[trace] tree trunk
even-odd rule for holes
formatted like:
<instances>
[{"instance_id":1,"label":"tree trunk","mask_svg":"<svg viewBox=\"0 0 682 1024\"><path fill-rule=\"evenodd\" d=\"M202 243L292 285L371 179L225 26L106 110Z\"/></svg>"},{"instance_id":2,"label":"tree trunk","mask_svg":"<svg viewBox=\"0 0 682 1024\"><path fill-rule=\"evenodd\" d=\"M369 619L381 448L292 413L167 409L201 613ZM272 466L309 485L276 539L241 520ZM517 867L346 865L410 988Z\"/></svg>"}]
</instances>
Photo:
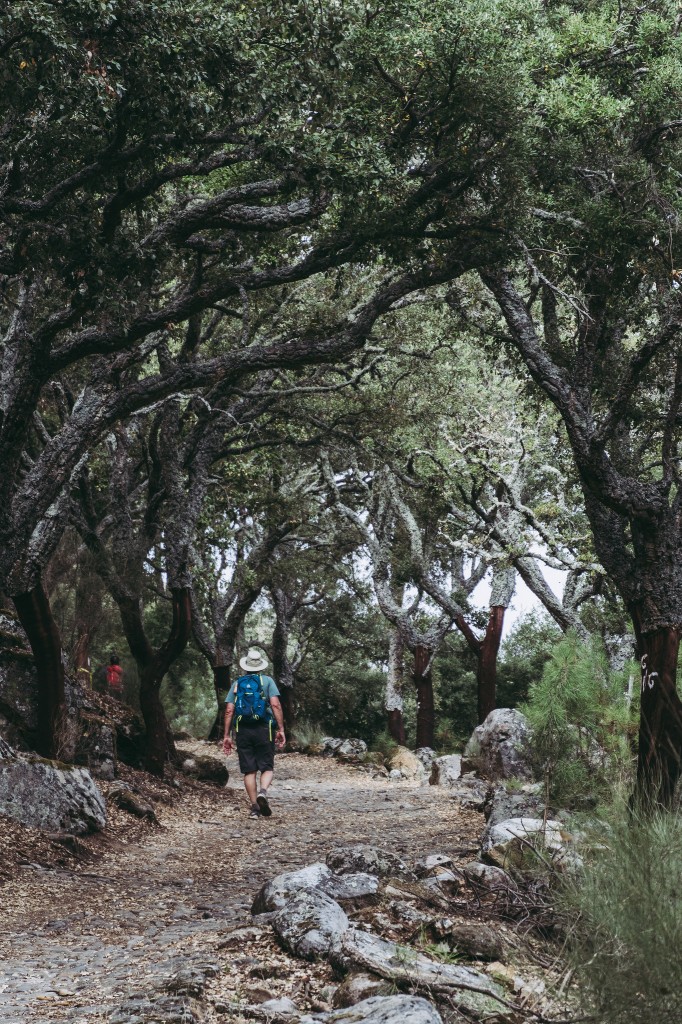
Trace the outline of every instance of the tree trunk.
<instances>
[{"instance_id":1,"label":"tree trunk","mask_svg":"<svg viewBox=\"0 0 682 1024\"><path fill-rule=\"evenodd\" d=\"M272 640L273 675L280 692L280 697L286 733L294 725L294 712L293 695L294 673L288 654L291 617L293 610L293 605L283 590L276 588L271 591L272 600L276 617Z\"/></svg>"},{"instance_id":2,"label":"tree trunk","mask_svg":"<svg viewBox=\"0 0 682 1024\"><path fill-rule=\"evenodd\" d=\"M293 687L286 685L279 686L280 692L280 700L285 728L285 733L288 734L295 721L295 716L293 696Z\"/></svg>"},{"instance_id":3,"label":"tree trunk","mask_svg":"<svg viewBox=\"0 0 682 1024\"><path fill-rule=\"evenodd\" d=\"M394 741L403 746L405 745L406 741L405 725L402 711L398 709L387 710L387 724L389 734Z\"/></svg>"},{"instance_id":4,"label":"tree trunk","mask_svg":"<svg viewBox=\"0 0 682 1024\"><path fill-rule=\"evenodd\" d=\"M60 634L52 613L48 597L41 582L29 591L15 596L13 600L20 622L26 632L34 656L39 686L37 751L46 758L56 758L60 751L60 732L65 710L64 672Z\"/></svg>"},{"instance_id":5,"label":"tree trunk","mask_svg":"<svg viewBox=\"0 0 682 1024\"><path fill-rule=\"evenodd\" d=\"M417 694L416 748L427 747L434 747L435 716L431 664L431 651L423 645L417 645L414 650L414 656L413 677Z\"/></svg>"},{"instance_id":6,"label":"tree trunk","mask_svg":"<svg viewBox=\"0 0 682 1024\"><path fill-rule=\"evenodd\" d=\"M641 698L637 779L635 801L646 810L656 806L669 809L672 805L675 788L682 766L682 703L676 691L676 675L681 629L665 627L643 633L638 630L639 618L636 612L633 617L637 639L637 645L641 668Z\"/></svg>"},{"instance_id":7,"label":"tree trunk","mask_svg":"<svg viewBox=\"0 0 682 1024\"><path fill-rule=\"evenodd\" d=\"M160 649L154 651L144 635L141 619L132 606L130 618L121 607L122 620L129 644L137 662L140 679L140 705L146 729L146 746L145 765L150 772L163 776L166 760L178 761L179 757L160 696L160 690L163 679L169 668L185 649L191 633L191 607L189 589L185 587L172 589L173 618L169 635Z\"/></svg>"},{"instance_id":8,"label":"tree trunk","mask_svg":"<svg viewBox=\"0 0 682 1024\"><path fill-rule=\"evenodd\" d=\"M83 622L77 622L77 639L74 648L73 659L75 675L76 680L86 689L92 689L93 685L91 666L91 661L89 652L90 646L90 631L88 625Z\"/></svg>"},{"instance_id":9,"label":"tree trunk","mask_svg":"<svg viewBox=\"0 0 682 1024\"><path fill-rule=\"evenodd\" d=\"M385 699L385 707L387 715L387 723L389 734L398 744L405 745L406 739L403 712L402 686L404 671L404 641L401 632L396 628L391 632Z\"/></svg>"},{"instance_id":10,"label":"tree trunk","mask_svg":"<svg viewBox=\"0 0 682 1024\"><path fill-rule=\"evenodd\" d=\"M223 738L224 728L225 694L229 690L231 685L230 672L230 665L220 664L213 665L214 687L216 699L217 709L215 718L207 736L207 740L217 742ZM220 657L219 650L216 657Z\"/></svg>"},{"instance_id":11,"label":"tree trunk","mask_svg":"<svg viewBox=\"0 0 682 1024\"><path fill-rule=\"evenodd\" d=\"M140 674L140 687L139 694L140 706L146 729L145 758L145 767L152 773L162 777L166 761L177 756L169 725L160 696L160 689L164 674L161 670L158 658L155 658Z\"/></svg>"},{"instance_id":12,"label":"tree trunk","mask_svg":"<svg viewBox=\"0 0 682 1024\"><path fill-rule=\"evenodd\" d=\"M477 677L478 691L478 718L479 724L483 723L490 712L496 708L496 686L497 658L499 650L504 622L505 606L494 606L490 608L490 613L485 635L480 645L478 653Z\"/></svg>"}]
</instances>

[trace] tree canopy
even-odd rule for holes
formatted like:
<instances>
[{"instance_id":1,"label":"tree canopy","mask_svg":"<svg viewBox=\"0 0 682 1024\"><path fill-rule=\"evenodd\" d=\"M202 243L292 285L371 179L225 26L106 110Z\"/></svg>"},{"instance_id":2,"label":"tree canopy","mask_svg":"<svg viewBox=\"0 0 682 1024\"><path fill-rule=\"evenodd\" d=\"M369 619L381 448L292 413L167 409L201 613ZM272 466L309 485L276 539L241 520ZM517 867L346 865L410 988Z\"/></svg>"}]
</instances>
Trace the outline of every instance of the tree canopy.
<instances>
[{"instance_id":1,"label":"tree canopy","mask_svg":"<svg viewBox=\"0 0 682 1024\"><path fill-rule=\"evenodd\" d=\"M361 0L156 3L24 0L0 12L0 249L1 415L0 589L13 600L29 636L46 693L43 747L50 752L64 698L61 644L45 584L67 527L80 535L132 632L144 633L143 595L155 560L156 585L176 609L164 651L176 657L192 633L214 670L225 666L248 611L261 599L272 602L281 671L292 672L292 626L313 600L334 601L321 552L346 568L371 554L378 605L416 650L416 637L461 628L472 650L484 642L466 600L477 566L497 571L496 608L505 608L518 572L562 627L586 634L630 617L644 669L639 786L668 803L682 764L682 712L675 681L682 617L679 454L682 392L680 271L676 248L680 219L680 19L676 3L392 0L374 5ZM234 561L222 627L213 615L213 647L205 630L216 545ZM570 573L563 599L550 592L538 566L544 559ZM158 731L162 657L147 729ZM280 516L260 505L265 481ZM437 642L416 675L425 679ZM230 613L230 638L218 652Z\"/></svg>"}]
</instances>

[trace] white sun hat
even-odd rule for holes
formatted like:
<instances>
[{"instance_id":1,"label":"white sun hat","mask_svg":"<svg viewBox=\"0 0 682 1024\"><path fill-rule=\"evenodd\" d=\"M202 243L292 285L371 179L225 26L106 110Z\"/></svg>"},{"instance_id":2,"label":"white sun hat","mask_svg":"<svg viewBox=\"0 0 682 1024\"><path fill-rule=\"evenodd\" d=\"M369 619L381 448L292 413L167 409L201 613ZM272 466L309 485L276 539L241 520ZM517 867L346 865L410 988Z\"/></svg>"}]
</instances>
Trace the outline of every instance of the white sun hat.
<instances>
[{"instance_id":1,"label":"white sun hat","mask_svg":"<svg viewBox=\"0 0 682 1024\"><path fill-rule=\"evenodd\" d=\"M240 667L248 673L255 673L260 672L268 667L268 660L262 653L255 648L250 648L246 656L240 659L239 663Z\"/></svg>"}]
</instances>

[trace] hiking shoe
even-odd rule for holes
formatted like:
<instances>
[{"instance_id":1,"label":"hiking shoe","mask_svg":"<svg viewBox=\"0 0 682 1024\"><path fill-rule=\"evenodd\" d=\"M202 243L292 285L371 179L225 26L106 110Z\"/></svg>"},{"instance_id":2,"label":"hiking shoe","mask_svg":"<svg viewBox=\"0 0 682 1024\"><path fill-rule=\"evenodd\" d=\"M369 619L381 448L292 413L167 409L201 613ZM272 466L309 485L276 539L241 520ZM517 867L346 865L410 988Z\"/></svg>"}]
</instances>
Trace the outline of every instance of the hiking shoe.
<instances>
[{"instance_id":1,"label":"hiking shoe","mask_svg":"<svg viewBox=\"0 0 682 1024\"><path fill-rule=\"evenodd\" d=\"M261 813L258 804L252 805L249 817L252 818L256 818L256 819L261 817Z\"/></svg>"},{"instance_id":2,"label":"hiking shoe","mask_svg":"<svg viewBox=\"0 0 682 1024\"><path fill-rule=\"evenodd\" d=\"M262 790L258 793L257 799L258 807L262 816L269 817L272 813L267 797L266 791Z\"/></svg>"}]
</instances>

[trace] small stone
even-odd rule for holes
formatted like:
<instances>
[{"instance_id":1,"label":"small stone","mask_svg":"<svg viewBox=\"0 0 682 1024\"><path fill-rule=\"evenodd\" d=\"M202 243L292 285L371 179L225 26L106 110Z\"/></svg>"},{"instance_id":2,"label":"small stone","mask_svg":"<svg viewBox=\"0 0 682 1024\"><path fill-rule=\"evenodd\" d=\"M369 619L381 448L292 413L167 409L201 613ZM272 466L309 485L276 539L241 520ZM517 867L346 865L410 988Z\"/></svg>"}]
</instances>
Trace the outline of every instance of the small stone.
<instances>
[{"instance_id":1,"label":"small stone","mask_svg":"<svg viewBox=\"0 0 682 1024\"><path fill-rule=\"evenodd\" d=\"M334 994L332 1003L335 1008L343 1008L353 1006L365 999L380 995L387 995L391 993L390 983L371 975L364 973L352 973L347 976Z\"/></svg>"},{"instance_id":2,"label":"small stone","mask_svg":"<svg viewBox=\"0 0 682 1024\"><path fill-rule=\"evenodd\" d=\"M455 922L447 920L435 921L431 929L434 939L447 942L450 948L462 954L466 957L478 960L499 961L503 959L505 951L505 944L500 934L495 929L484 923L475 921L461 922Z\"/></svg>"},{"instance_id":3,"label":"small stone","mask_svg":"<svg viewBox=\"0 0 682 1024\"><path fill-rule=\"evenodd\" d=\"M492 962L486 968L486 972L497 982L504 985L513 990L514 990L517 979L517 973L512 967L499 962Z\"/></svg>"},{"instance_id":4,"label":"small stone","mask_svg":"<svg viewBox=\"0 0 682 1024\"><path fill-rule=\"evenodd\" d=\"M463 866L462 872L468 880L476 886L489 890L502 889L516 890L517 886L514 880L501 868L475 861Z\"/></svg>"},{"instance_id":5,"label":"small stone","mask_svg":"<svg viewBox=\"0 0 682 1024\"><path fill-rule=\"evenodd\" d=\"M415 863L415 871L418 877L422 878L435 873L435 869L445 867L450 868L453 864L452 858L445 854L439 853L434 853L421 858Z\"/></svg>"},{"instance_id":6,"label":"small stone","mask_svg":"<svg viewBox=\"0 0 682 1024\"><path fill-rule=\"evenodd\" d=\"M265 1011L268 1015L283 1017L290 1016L295 1017L299 1017L299 1010L295 1003L288 997L283 997L279 998L271 998L266 1000L260 1004L261 1011Z\"/></svg>"}]
</instances>

